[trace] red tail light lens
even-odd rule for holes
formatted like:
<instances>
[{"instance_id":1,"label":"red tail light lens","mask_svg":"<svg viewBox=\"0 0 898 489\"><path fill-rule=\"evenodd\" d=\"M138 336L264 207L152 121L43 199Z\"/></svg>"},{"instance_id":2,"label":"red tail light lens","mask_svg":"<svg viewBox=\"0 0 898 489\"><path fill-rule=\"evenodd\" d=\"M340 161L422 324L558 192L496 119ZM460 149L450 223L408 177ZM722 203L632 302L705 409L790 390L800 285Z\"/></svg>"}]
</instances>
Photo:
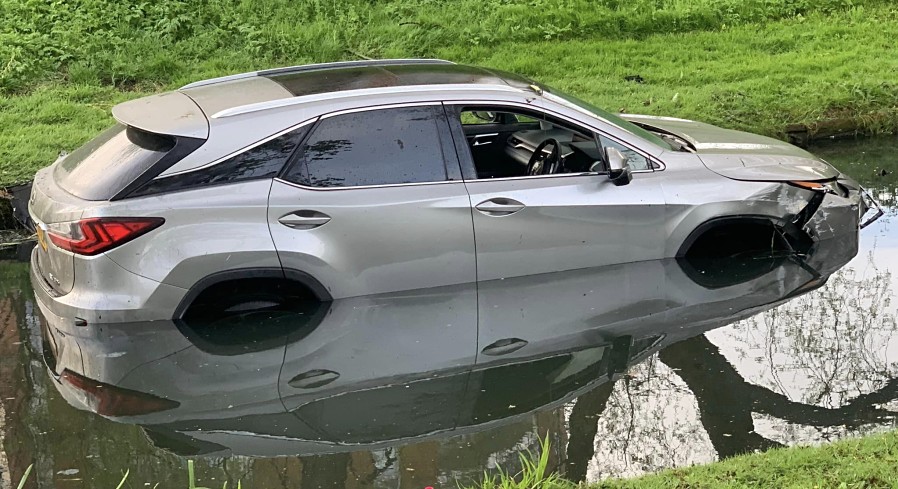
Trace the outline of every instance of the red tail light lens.
<instances>
[{"instance_id":1,"label":"red tail light lens","mask_svg":"<svg viewBox=\"0 0 898 489\"><path fill-rule=\"evenodd\" d=\"M165 221L161 218L93 218L74 222L47 225L47 233L50 241L60 248L82 255L96 255L121 245L142 235L162 225Z\"/></svg>"},{"instance_id":2,"label":"red tail light lens","mask_svg":"<svg viewBox=\"0 0 898 489\"><path fill-rule=\"evenodd\" d=\"M87 403L90 409L100 415L117 417L122 416L131 416L148 414L176 408L180 406L178 402L162 398L149 394L122 388L96 381L72 372L65 369L61 375L61 380L85 394Z\"/></svg>"}]
</instances>

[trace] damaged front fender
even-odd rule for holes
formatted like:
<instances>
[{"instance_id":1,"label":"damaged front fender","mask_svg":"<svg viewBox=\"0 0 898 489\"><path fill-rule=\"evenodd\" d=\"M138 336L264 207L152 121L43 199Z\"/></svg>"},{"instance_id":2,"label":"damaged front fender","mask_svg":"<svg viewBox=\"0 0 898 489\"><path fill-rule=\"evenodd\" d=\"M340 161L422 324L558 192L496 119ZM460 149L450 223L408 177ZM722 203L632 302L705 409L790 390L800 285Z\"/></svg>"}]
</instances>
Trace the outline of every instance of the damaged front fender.
<instances>
[{"instance_id":1,"label":"damaged front fender","mask_svg":"<svg viewBox=\"0 0 898 489\"><path fill-rule=\"evenodd\" d=\"M857 250L860 209L862 200L859 188L846 181L846 185L839 186L838 192L810 190L784 182L768 185L743 199L738 213L730 206L724 207L719 203L710 203L700 206L696 210L711 217L698 224L683 242L677 256L731 256L743 253L767 251L806 254L821 240L838 239L843 240L848 248Z\"/></svg>"}]
</instances>

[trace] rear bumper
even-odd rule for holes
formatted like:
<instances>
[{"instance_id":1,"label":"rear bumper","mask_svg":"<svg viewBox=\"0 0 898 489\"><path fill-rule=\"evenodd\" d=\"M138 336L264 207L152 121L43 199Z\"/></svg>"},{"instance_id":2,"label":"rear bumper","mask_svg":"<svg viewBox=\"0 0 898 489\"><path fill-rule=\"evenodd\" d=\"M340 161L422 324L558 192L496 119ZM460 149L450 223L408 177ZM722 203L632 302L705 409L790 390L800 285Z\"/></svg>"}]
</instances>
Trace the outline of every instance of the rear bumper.
<instances>
[{"instance_id":1,"label":"rear bumper","mask_svg":"<svg viewBox=\"0 0 898 489\"><path fill-rule=\"evenodd\" d=\"M86 326L76 326L76 321L87 324L88 328L98 324L162 320L171 319L177 306L186 294L187 290L148 279L124 270L107 257L101 255L92 259L89 267L76 268L76 284L72 291L62 296L53 291L40 274L37 261L37 247L32 251L30 277L36 300L41 311L51 323L61 331L78 335Z\"/></svg>"}]
</instances>

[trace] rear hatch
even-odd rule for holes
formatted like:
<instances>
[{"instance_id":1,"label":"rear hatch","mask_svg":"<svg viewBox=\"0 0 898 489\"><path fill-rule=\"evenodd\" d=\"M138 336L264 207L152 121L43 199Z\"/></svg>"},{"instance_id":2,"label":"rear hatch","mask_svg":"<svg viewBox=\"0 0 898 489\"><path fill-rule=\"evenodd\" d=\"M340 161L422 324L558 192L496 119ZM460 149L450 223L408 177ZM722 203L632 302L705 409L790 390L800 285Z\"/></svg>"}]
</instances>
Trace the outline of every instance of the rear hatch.
<instances>
[{"instance_id":1,"label":"rear hatch","mask_svg":"<svg viewBox=\"0 0 898 489\"><path fill-rule=\"evenodd\" d=\"M38 237L37 268L48 287L58 295L68 294L74 286L75 255L55 245L51 235L55 232L78 232L72 225L84 216L85 210L98 206L120 195L141 179L157 174L187 154L182 150L185 146L195 149L208 135L208 122L199 107L186 95L175 92L132 101L116 106L112 111L118 123L70 154L59 158L53 165L38 172L34 181L29 207L29 212L37 230ZM188 139L191 144L181 144Z\"/></svg>"},{"instance_id":2,"label":"rear hatch","mask_svg":"<svg viewBox=\"0 0 898 489\"><path fill-rule=\"evenodd\" d=\"M840 176L839 171L807 151L785 142L772 138L739 131L726 129L703 123L681 119L636 115L626 115L625 119L651 131L669 133L689 142L705 166L712 171L726 177L738 180L765 181L827 180Z\"/></svg>"},{"instance_id":3,"label":"rear hatch","mask_svg":"<svg viewBox=\"0 0 898 489\"><path fill-rule=\"evenodd\" d=\"M29 213L34 222L38 237L37 256L37 270L49 289L60 295L70 292L74 284L74 266L73 255L51 244L47 232L49 225L80 220L87 203L63 190L53 181L53 166L41 170L36 174L29 203Z\"/></svg>"}]
</instances>

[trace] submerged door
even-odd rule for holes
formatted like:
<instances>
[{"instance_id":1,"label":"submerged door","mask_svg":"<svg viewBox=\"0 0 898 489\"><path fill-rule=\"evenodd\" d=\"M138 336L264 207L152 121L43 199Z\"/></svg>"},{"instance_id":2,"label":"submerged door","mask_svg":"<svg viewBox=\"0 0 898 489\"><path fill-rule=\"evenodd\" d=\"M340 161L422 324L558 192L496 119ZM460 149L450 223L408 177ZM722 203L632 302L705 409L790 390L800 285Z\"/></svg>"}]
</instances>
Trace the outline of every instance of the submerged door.
<instances>
[{"instance_id":1,"label":"submerged door","mask_svg":"<svg viewBox=\"0 0 898 489\"><path fill-rule=\"evenodd\" d=\"M367 109L326 115L317 123L284 176L274 181L269 200L269 225L282 265L289 274L297 272L312 276L325 287L332 298L337 298L473 282L476 278L473 229L469 198L461 178L454 149L442 139L448 137L448 126L440 104Z\"/></svg>"},{"instance_id":2,"label":"submerged door","mask_svg":"<svg viewBox=\"0 0 898 489\"><path fill-rule=\"evenodd\" d=\"M312 333L288 343L279 382L279 388L284 406L320 433L320 439L338 443L370 443L411 437L454 428L459 404L464 395L468 372L475 361L477 336L477 306L476 283L423 290L352 298L334 301L327 318Z\"/></svg>"},{"instance_id":3,"label":"submerged door","mask_svg":"<svg viewBox=\"0 0 898 489\"><path fill-rule=\"evenodd\" d=\"M670 308L666 260L650 260L633 263L482 282L478 284L478 346L480 351L477 362L481 365L502 363L543 356L559 351L579 348L584 345L605 343L608 337L642 330L663 323L666 311Z\"/></svg>"}]
</instances>

